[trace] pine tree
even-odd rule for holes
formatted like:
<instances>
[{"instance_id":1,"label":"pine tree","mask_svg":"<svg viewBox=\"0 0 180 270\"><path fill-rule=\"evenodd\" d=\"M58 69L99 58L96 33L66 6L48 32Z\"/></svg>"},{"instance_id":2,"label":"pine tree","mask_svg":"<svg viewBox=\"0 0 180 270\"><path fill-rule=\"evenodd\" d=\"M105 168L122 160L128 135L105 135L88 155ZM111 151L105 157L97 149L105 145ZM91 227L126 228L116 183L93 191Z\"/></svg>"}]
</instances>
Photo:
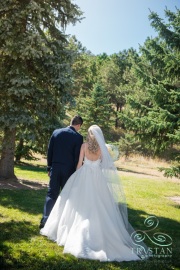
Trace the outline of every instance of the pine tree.
<instances>
[{"instance_id":1,"label":"pine tree","mask_svg":"<svg viewBox=\"0 0 180 270\"><path fill-rule=\"evenodd\" d=\"M71 99L70 84L71 86L71 64L72 54L68 47L67 39L63 32L64 27L69 23L76 23L80 18L81 13L78 7L69 0L56 0L52 1L48 0L43 1L19 0L5 0L0 2L0 125L4 135L2 145L0 165L0 178L10 178L15 177L14 172L14 154L16 133L27 129L37 131L43 135L48 126L55 117L63 118L65 113L64 105Z\"/></svg>"},{"instance_id":2,"label":"pine tree","mask_svg":"<svg viewBox=\"0 0 180 270\"><path fill-rule=\"evenodd\" d=\"M116 115L115 121L115 125L116 129L119 125L120 127L119 118L119 112L122 112L124 105L125 107L126 101L126 96L133 91L133 86L132 88L131 82L134 81L130 78L132 62L131 59L131 55L133 55L137 53L132 49L128 49L130 50L119 52L118 54L114 54L109 57L108 61L106 61L101 69L100 76L103 85L109 96L111 101L114 106L115 115Z\"/></svg>"},{"instance_id":3,"label":"pine tree","mask_svg":"<svg viewBox=\"0 0 180 270\"><path fill-rule=\"evenodd\" d=\"M150 16L151 24L159 34L158 37L152 39L148 37L145 43L141 48L141 59L135 67L136 74L139 79L138 85L141 93L139 97L133 95L129 96L129 107L127 111L123 116L127 129L135 132L135 133L141 141L143 143L156 154L157 154L180 142L180 82L179 78L180 70L180 44L180 34L179 30L180 16L180 9L173 13L169 10L165 10L165 14L168 19L169 23L165 23L156 13L151 12Z\"/></svg>"},{"instance_id":4,"label":"pine tree","mask_svg":"<svg viewBox=\"0 0 180 270\"><path fill-rule=\"evenodd\" d=\"M77 105L77 109L79 114L83 117L84 121L82 128L82 130L86 135L87 133L87 129L88 129L90 125L96 124L100 126L103 130L104 132L108 137L110 127L112 126L112 121L111 117L113 116L112 106L110 102L109 103L109 98L107 94L103 88L99 83L96 83L93 88L89 95L81 99Z\"/></svg>"}]
</instances>

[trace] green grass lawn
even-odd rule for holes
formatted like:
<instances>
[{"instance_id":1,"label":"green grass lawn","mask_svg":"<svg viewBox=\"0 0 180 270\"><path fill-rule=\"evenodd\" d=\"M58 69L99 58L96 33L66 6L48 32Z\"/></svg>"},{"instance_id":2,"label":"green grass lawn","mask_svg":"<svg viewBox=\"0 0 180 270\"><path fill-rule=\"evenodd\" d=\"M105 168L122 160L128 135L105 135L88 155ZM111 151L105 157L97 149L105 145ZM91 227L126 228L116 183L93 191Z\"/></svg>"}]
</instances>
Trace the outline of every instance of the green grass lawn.
<instances>
[{"instance_id":1,"label":"green grass lawn","mask_svg":"<svg viewBox=\"0 0 180 270\"><path fill-rule=\"evenodd\" d=\"M16 165L15 168L15 175L20 179L22 179L34 181L38 181L43 182L48 181L48 177L45 165L37 164L29 164L23 163L19 165Z\"/></svg>"},{"instance_id":2,"label":"green grass lawn","mask_svg":"<svg viewBox=\"0 0 180 270\"><path fill-rule=\"evenodd\" d=\"M139 270L154 269L178 269L180 250L180 231L179 222L180 218L178 206L167 197L178 195L179 182L173 182L169 179L165 180L158 180L152 179L147 176L141 177L137 176L131 177L125 175L122 179L126 195L128 207L129 220L133 227L138 230L148 230L144 223L145 218L149 216L156 216L159 222L158 227L154 230L168 235L172 238L172 257L163 257L163 251L161 251L161 258L154 257L146 261L111 263L77 259L70 255L64 255L62 247L57 246L57 244L40 235L38 226L41 218L46 193L46 189L36 190L14 190L0 189L0 269L6 269L11 270L16 269L39 270L60 270L64 269L77 270L103 269L110 270L118 270L123 269L129 270L134 269ZM47 182L48 180L45 166L35 165L24 165L15 166L16 175L21 179L26 179ZM144 241L151 248L158 248L148 239ZM152 238L154 231L152 231L147 234ZM160 251L156 249L158 255Z\"/></svg>"}]
</instances>

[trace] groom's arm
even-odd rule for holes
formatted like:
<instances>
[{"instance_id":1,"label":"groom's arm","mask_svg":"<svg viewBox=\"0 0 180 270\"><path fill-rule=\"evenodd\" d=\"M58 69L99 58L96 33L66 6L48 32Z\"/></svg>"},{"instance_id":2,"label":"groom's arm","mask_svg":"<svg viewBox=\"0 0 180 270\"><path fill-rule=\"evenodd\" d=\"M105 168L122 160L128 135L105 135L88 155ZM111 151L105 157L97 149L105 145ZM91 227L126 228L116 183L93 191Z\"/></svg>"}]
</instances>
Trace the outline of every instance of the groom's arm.
<instances>
[{"instance_id":1,"label":"groom's arm","mask_svg":"<svg viewBox=\"0 0 180 270\"><path fill-rule=\"evenodd\" d=\"M77 168L75 169L78 169L82 166L84 157L85 155L85 144L82 144L80 152L78 164L77 163Z\"/></svg>"},{"instance_id":2,"label":"groom's arm","mask_svg":"<svg viewBox=\"0 0 180 270\"><path fill-rule=\"evenodd\" d=\"M49 172L52 166L53 152L54 137L53 135L52 135L49 142L47 156L47 171Z\"/></svg>"},{"instance_id":3,"label":"groom's arm","mask_svg":"<svg viewBox=\"0 0 180 270\"><path fill-rule=\"evenodd\" d=\"M83 143L83 136L80 136L78 141L76 145L74 154L75 156L74 157L75 167L76 169L79 160L80 150Z\"/></svg>"}]
</instances>

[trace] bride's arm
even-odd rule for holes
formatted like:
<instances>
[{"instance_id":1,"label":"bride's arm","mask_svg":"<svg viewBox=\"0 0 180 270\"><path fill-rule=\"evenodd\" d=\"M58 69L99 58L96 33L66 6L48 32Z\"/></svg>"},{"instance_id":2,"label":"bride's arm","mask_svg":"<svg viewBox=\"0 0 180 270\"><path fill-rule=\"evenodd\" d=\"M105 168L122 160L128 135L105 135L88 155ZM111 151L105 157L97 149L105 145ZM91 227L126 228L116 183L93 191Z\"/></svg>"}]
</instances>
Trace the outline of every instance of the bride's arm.
<instances>
[{"instance_id":1,"label":"bride's arm","mask_svg":"<svg viewBox=\"0 0 180 270\"><path fill-rule=\"evenodd\" d=\"M77 168L75 169L79 169L82 165L85 153L85 144L83 143L81 147L79 158L78 165L77 163Z\"/></svg>"}]
</instances>

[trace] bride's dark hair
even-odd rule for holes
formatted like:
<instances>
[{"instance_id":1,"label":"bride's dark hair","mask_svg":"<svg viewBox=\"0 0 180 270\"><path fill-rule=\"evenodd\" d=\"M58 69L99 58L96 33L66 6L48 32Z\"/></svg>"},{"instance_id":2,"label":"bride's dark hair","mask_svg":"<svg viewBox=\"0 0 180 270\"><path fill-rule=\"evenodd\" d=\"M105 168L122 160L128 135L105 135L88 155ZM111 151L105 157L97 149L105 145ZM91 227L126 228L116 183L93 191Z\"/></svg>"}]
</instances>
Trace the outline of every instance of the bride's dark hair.
<instances>
[{"instance_id":1,"label":"bride's dark hair","mask_svg":"<svg viewBox=\"0 0 180 270\"><path fill-rule=\"evenodd\" d=\"M92 132L93 131L88 131L87 140L88 146L88 150L94 154L96 154L99 149L99 145L95 137Z\"/></svg>"}]
</instances>

